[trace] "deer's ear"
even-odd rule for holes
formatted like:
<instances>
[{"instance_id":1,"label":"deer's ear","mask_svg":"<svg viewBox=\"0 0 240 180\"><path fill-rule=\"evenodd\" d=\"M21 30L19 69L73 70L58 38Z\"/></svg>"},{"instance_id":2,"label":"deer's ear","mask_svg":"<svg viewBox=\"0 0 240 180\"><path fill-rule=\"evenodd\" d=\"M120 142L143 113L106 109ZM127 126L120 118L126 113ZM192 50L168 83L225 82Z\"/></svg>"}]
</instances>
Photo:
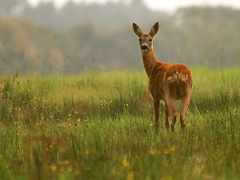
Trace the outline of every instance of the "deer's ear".
<instances>
[{"instance_id":1,"label":"deer's ear","mask_svg":"<svg viewBox=\"0 0 240 180\"><path fill-rule=\"evenodd\" d=\"M133 30L135 34L139 37L141 37L141 36L143 33L139 26L137 24L133 23Z\"/></svg>"},{"instance_id":2,"label":"deer's ear","mask_svg":"<svg viewBox=\"0 0 240 180\"><path fill-rule=\"evenodd\" d=\"M159 24L157 21L152 27L149 33L150 35L154 37L158 31L159 29Z\"/></svg>"}]
</instances>

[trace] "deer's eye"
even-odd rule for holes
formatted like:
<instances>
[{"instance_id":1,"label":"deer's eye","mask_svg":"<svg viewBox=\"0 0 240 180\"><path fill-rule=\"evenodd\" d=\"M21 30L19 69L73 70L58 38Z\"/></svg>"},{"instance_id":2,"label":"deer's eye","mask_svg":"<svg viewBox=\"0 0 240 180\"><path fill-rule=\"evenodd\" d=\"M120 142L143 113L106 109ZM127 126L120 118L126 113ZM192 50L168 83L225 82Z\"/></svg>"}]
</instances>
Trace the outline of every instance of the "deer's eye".
<instances>
[{"instance_id":1,"label":"deer's eye","mask_svg":"<svg viewBox=\"0 0 240 180\"><path fill-rule=\"evenodd\" d=\"M153 39L149 39L150 43L152 40Z\"/></svg>"},{"instance_id":2,"label":"deer's eye","mask_svg":"<svg viewBox=\"0 0 240 180\"><path fill-rule=\"evenodd\" d=\"M143 39L139 39L139 42L143 41L141 40Z\"/></svg>"}]
</instances>

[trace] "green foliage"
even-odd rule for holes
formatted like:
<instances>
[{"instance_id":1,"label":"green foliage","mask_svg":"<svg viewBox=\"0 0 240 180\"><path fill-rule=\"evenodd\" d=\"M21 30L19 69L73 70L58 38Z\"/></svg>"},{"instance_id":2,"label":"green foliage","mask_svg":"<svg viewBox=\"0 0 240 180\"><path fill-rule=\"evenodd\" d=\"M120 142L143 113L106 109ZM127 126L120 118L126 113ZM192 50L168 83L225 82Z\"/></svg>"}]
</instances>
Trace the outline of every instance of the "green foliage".
<instances>
[{"instance_id":1,"label":"green foliage","mask_svg":"<svg viewBox=\"0 0 240 180\"><path fill-rule=\"evenodd\" d=\"M161 112L161 127L158 133L154 132L154 122L152 101L147 89L147 78L145 72L130 71L94 72L71 76L56 75L48 76L39 76L35 75L21 76L17 74L13 77L1 77L0 122L0 175L2 179L238 179L240 175L240 168L239 115L240 93L239 68L210 70L206 68L192 68L194 81L191 102L186 115L186 131L182 132L178 122L174 133L167 133L164 126L164 116ZM181 103L177 102L178 109Z\"/></svg>"}]
</instances>

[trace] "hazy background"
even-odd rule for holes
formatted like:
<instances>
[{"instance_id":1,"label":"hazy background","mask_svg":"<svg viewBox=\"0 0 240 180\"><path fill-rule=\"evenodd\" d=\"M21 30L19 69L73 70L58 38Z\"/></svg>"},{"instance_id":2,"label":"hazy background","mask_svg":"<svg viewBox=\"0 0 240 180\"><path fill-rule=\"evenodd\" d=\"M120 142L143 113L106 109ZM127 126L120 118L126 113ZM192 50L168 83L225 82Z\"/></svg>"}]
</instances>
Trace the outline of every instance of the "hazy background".
<instances>
[{"instance_id":1,"label":"hazy background","mask_svg":"<svg viewBox=\"0 0 240 180\"><path fill-rule=\"evenodd\" d=\"M162 8L154 8L142 0L134 0L108 1L104 3L87 3L87 1L81 1L77 3L74 1L68 1L60 5L50 1L38 2L23 0L0 0L0 74L6 74L18 71L22 73L38 73L42 74L57 73L69 73L74 74L91 70L106 70L131 68L142 69L143 67L137 38L132 30L132 22L136 22L145 32L148 32L153 24L158 20L160 24L160 29L155 39L154 44L155 53L159 60L168 63L174 63L178 62L187 64L189 66L207 66L213 68L225 66L226 67L240 66L240 9L228 6L212 6L212 4L199 6L186 6L176 9L176 7L169 6L166 10L159 10Z\"/></svg>"}]
</instances>

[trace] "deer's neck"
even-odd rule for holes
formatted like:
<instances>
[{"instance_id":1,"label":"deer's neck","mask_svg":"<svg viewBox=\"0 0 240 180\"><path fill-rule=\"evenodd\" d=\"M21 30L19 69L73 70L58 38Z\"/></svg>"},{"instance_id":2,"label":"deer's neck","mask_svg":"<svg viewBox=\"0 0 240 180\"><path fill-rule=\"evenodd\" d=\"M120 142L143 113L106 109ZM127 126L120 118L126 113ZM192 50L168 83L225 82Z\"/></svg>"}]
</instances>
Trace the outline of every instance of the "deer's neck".
<instances>
[{"instance_id":1,"label":"deer's neck","mask_svg":"<svg viewBox=\"0 0 240 180\"><path fill-rule=\"evenodd\" d=\"M156 57L154 53L153 49L151 49L147 51L141 51L142 55L143 62L145 70L148 76L149 77L155 64L158 62L159 62Z\"/></svg>"}]
</instances>

